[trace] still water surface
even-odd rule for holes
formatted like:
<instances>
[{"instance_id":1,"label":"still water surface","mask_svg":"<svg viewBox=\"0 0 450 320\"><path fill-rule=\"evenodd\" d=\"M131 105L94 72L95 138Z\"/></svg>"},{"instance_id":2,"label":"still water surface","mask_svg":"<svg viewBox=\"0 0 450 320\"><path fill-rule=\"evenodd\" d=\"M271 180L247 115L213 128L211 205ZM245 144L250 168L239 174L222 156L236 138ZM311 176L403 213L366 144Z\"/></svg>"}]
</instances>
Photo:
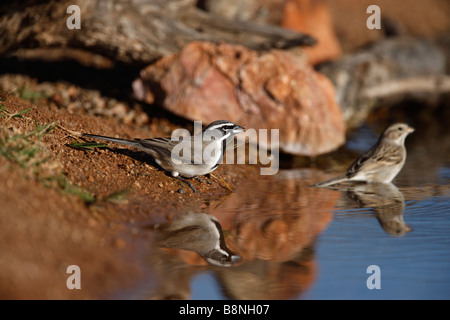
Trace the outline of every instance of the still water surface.
<instances>
[{"instance_id":1,"label":"still water surface","mask_svg":"<svg viewBox=\"0 0 450 320\"><path fill-rule=\"evenodd\" d=\"M276 176L260 176L257 181L248 181L223 201L195 215L187 215L176 223L160 229L158 240L161 248L181 248L175 254L168 249L162 249L149 255L148 264L154 277L146 286L146 296L150 298L203 299L450 299L450 136L447 128L420 127L407 139L408 159L403 170L392 185L357 185L336 190L312 188L307 186L341 173L349 163L326 171L312 168L297 168L280 171ZM358 154L368 149L378 137L373 128L363 127L349 139L346 147ZM378 265L380 289L368 289L367 281L371 274L366 271L370 265ZM215 266L222 263L228 267Z\"/></svg>"}]
</instances>

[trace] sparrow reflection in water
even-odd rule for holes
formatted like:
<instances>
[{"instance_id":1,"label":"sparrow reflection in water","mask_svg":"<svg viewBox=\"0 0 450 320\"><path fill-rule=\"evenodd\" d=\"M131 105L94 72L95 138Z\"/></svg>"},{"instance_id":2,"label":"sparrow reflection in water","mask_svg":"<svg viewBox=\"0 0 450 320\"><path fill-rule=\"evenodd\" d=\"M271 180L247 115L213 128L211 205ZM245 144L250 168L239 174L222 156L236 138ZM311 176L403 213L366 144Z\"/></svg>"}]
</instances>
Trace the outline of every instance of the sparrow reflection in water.
<instances>
[{"instance_id":1,"label":"sparrow reflection in water","mask_svg":"<svg viewBox=\"0 0 450 320\"><path fill-rule=\"evenodd\" d=\"M222 228L218 220L213 216L201 213L190 212L176 218L171 222L157 226L156 229L161 232L161 238L158 244L163 247L170 248L174 248L188 250L196 252L210 264L215 266L228 267L240 261L240 257L232 253L226 245Z\"/></svg>"},{"instance_id":2,"label":"sparrow reflection in water","mask_svg":"<svg viewBox=\"0 0 450 320\"><path fill-rule=\"evenodd\" d=\"M361 207L366 208L372 208L375 213L378 220L383 229L388 233L392 235L402 235L413 230L403 221L404 199L403 195L393 183L386 184L382 183L377 183L367 184L361 183L359 184L355 184L340 191L346 191L347 196Z\"/></svg>"}]
</instances>

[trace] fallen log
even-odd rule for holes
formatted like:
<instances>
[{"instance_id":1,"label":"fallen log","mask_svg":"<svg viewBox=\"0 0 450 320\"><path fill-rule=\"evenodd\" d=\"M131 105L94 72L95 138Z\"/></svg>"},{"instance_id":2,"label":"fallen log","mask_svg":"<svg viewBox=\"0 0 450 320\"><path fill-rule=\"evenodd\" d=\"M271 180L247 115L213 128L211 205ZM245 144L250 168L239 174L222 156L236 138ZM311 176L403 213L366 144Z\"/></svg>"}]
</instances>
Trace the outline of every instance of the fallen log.
<instances>
[{"instance_id":1,"label":"fallen log","mask_svg":"<svg viewBox=\"0 0 450 320\"><path fill-rule=\"evenodd\" d=\"M275 48L286 48L302 45L313 45L316 41L310 36L278 27L243 21L233 21L202 10L196 6L196 0L154 0L150 1L138 0L131 1L125 0L104 1L100 0L77 0L75 4L80 8L80 29L69 29L66 22L71 16L67 8L75 3L72 0L56 1L27 0L29 1L8 1L0 3L0 56L13 53L20 49L53 48L81 49L94 54L99 54L116 62L142 66L151 63L165 55L176 53L187 44L194 41L224 42L240 44L256 50Z\"/></svg>"},{"instance_id":2,"label":"fallen log","mask_svg":"<svg viewBox=\"0 0 450 320\"><path fill-rule=\"evenodd\" d=\"M439 102L441 97L450 93L450 77L447 73L446 68L448 57L445 50L432 41L403 36L385 39L369 47L345 56L340 59L322 66L319 70L327 76L335 86L337 102L341 108L348 129L359 127L365 121L369 113L380 105L393 106L402 101L417 101L427 105L432 105Z\"/></svg>"}]
</instances>

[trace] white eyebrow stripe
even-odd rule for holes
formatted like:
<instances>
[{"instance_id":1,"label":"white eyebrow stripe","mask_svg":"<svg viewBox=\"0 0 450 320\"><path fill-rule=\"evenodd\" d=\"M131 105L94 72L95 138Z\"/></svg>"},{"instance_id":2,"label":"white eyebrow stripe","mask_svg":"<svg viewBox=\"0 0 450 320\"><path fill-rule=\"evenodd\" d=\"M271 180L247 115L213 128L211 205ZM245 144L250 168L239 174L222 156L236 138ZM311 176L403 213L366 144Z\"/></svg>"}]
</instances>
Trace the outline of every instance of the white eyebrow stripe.
<instances>
[{"instance_id":1,"label":"white eyebrow stripe","mask_svg":"<svg viewBox=\"0 0 450 320\"><path fill-rule=\"evenodd\" d=\"M219 124L209 127L208 130L212 130L217 129L224 127L231 126L229 127L233 127L235 126L231 123L223 123Z\"/></svg>"}]
</instances>

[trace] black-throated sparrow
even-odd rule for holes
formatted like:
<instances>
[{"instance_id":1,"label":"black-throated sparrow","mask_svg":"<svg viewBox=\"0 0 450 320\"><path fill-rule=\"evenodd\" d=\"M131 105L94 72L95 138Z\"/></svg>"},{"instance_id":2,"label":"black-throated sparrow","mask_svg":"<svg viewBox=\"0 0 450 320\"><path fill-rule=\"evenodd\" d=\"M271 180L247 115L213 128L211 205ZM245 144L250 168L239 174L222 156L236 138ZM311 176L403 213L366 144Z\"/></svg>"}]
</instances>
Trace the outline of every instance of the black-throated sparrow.
<instances>
[{"instance_id":1,"label":"black-throated sparrow","mask_svg":"<svg viewBox=\"0 0 450 320\"><path fill-rule=\"evenodd\" d=\"M180 216L176 217L169 223L156 226L155 229L161 232L162 237L158 240L158 244L163 247L170 248L175 248L193 251L197 253L212 265L224 267L228 267L239 262L242 258L230 251L226 244L222 227L218 220L209 214L189 212Z\"/></svg>"},{"instance_id":2,"label":"black-throated sparrow","mask_svg":"<svg viewBox=\"0 0 450 320\"><path fill-rule=\"evenodd\" d=\"M384 183L390 183L401 170L406 160L406 149L404 143L407 136L415 130L406 124L398 123L390 126L384 131L375 145L369 150L354 161L347 170L346 174L326 181L315 184L314 187L325 187L344 182L351 181L359 181L371 183L373 182Z\"/></svg>"},{"instance_id":3,"label":"black-throated sparrow","mask_svg":"<svg viewBox=\"0 0 450 320\"><path fill-rule=\"evenodd\" d=\"M229 121L223 120L219 120L211 123L207 126L199 133L195 135L181 138L179 141L168 138L158 138L129 140L90 134L82 134L83 137L98 139L117 143L134 147L141 150L150 155L161 168L170 173L174 177L181 180L189 185L194 192L198 192L189 181L181 177L189 178L196 177L210 173L216 169L222 160L228 141L238 134L244 132L244 128Z\"/></svg>"}]
</instances>

